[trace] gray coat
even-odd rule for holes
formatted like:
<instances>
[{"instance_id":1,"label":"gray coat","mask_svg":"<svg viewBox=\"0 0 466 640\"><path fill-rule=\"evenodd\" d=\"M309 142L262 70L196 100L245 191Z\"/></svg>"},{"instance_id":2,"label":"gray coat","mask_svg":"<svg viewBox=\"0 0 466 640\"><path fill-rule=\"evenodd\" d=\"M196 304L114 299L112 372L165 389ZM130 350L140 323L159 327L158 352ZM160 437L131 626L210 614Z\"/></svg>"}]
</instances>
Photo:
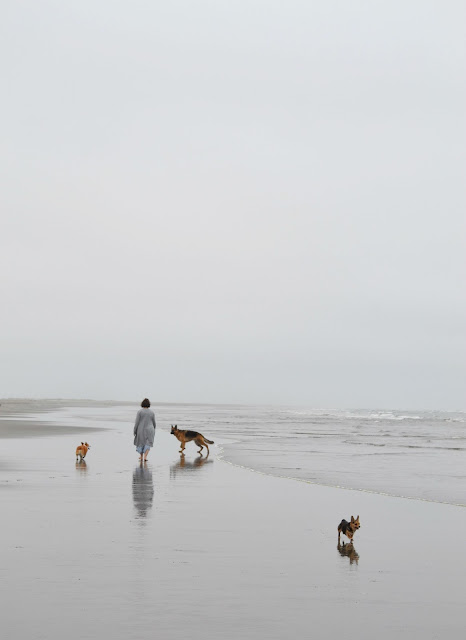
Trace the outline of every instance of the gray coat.
<instances>
[{"instance_id":1,"label":"gray coat","mask_svg":"<svg viewBox=\"0 0 466 640\"><path fill-rule=\"evenodd\" d=\"M146 445L152 447L154 443L155 432L156 424L154 412L148 408L141 408L137 414L134 429L134 444L138 447L142 447Z\"/></svg>"}]
</instances>

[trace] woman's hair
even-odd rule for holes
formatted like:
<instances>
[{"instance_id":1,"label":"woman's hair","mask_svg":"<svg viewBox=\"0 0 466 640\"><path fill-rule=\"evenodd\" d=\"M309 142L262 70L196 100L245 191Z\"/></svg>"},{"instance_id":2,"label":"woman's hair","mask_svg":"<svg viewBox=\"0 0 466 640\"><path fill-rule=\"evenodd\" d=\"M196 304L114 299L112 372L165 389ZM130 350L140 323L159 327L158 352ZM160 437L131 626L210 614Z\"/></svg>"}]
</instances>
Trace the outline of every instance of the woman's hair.
<instances>
[{"instance_id":1,"label":"woman's hair","mask_svg":"<svg viewBox=\"0 0 466 640\"><path fill-rule=\"evenodd\" d=\"M149 399L146 398L142 401L141 406L141 407L145 408L149 408L150 407L150 403Z\"/></svg>"}]
</instances>

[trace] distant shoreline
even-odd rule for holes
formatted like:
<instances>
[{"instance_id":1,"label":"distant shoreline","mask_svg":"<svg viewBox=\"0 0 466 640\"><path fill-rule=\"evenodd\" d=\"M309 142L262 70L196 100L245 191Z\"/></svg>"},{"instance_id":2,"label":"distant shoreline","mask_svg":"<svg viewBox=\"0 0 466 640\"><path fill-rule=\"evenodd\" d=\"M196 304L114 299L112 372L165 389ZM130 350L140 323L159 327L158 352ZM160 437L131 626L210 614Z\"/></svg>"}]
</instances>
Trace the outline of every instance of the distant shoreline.
<instances>
[{"instance_id":1,"label":"distant shoreline","mask_svg":"<svg viewBox=\"0 0 466 640\"><path fill-rule=\"evenodd\" d=\"M39 437L68 434L74 432L84 433L100 431L102 429L87 427L64 427L46 422L35 421L7 420L0 418L0 439L7 438L18 438Z\"/></svg>"},{"instance_id":2,"label":"distant shoreline","mask_svg":"<svg viewBox=\"0 0 466 640\"><path fill-rule=\"evenodd\" d=\"M4 399L3 399L0 402L0 438L17 438L40 437L68 434L72 432L86 433L100 431L102 430L96 427L64 426L46 421L31 419L27 416L36 416L37 414L48 413L54 410L68 407L107 406L119 405L123 403L112 403L99 401L61 400Z\"/></svg>"},{"instance_id":3,"label":"distant shoreline","mask_svg":"<svg viewBox=\"0 0 466 640\"><path fill-rule=\"evenodd\" d=\"M427 412L466 413L466 408L423 407L417 406L380 406L376 405L354 406L319 406L311 404L288 402L234 402L202 401L157 401L151 399L151 405L156 406L191 406L206 407L210 406L219 407L269 407L279 409L289 409L320 412L368 411L389 412ZM77 398L38 398L16 397L0 397L0 418L4 408L9 406L16 405L32 407L36 411L42 411L53 410L54 408L73 407L139 406L142 397L134 400L128 400Z\"/></svg>"}]
</instances>

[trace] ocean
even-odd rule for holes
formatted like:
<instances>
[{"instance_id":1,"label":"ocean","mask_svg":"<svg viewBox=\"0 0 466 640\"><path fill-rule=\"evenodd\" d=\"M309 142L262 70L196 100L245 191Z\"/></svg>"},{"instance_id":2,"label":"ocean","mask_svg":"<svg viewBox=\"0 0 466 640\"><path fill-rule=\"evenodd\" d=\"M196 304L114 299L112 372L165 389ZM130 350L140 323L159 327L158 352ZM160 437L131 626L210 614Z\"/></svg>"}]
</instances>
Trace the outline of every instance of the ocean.
<instances>
[{"instance_id":1,"label":"ocean","mask_svg":"<svg viewBox=\"0 0 466 640\"><path fill-rule=\"evenodd\" d=\"M210 450L226 462L270 475L296 479L308 483L462 506L466 506L466 413L457 411L321 410L291 407L190 404L153 404L159 429L169 432L171 424L177 424L179 428L199 431L219 446ZM129 438L138 406L118 405L62 408L34 418L69 425L127 428L121 423L127 424ZM187 444L187 457L196 456L194 444Z\"/></svg>"}]
</instances>

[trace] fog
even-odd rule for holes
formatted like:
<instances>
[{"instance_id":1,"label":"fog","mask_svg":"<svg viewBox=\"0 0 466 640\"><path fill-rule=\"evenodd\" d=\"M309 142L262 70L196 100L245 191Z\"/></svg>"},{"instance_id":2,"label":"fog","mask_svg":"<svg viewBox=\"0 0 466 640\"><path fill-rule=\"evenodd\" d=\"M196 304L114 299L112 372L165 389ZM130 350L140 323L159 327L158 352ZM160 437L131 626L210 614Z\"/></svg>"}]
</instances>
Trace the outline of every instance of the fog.
<instances>
[{"instance_id":1,"label":"fog","mask_svg":"<svg viewBox=\"0 0 466 640\"><path fill-rule=\"evenodd\" d=\"M0 289L1 301L0 396L54 397L191 402L302 404L316 407L465 408L466 371L465 236L465 6L463 2L263 1L82 1L70 2L5 1L0 26L0 61L2 75Z\"/></svg>"}]
</instances>

